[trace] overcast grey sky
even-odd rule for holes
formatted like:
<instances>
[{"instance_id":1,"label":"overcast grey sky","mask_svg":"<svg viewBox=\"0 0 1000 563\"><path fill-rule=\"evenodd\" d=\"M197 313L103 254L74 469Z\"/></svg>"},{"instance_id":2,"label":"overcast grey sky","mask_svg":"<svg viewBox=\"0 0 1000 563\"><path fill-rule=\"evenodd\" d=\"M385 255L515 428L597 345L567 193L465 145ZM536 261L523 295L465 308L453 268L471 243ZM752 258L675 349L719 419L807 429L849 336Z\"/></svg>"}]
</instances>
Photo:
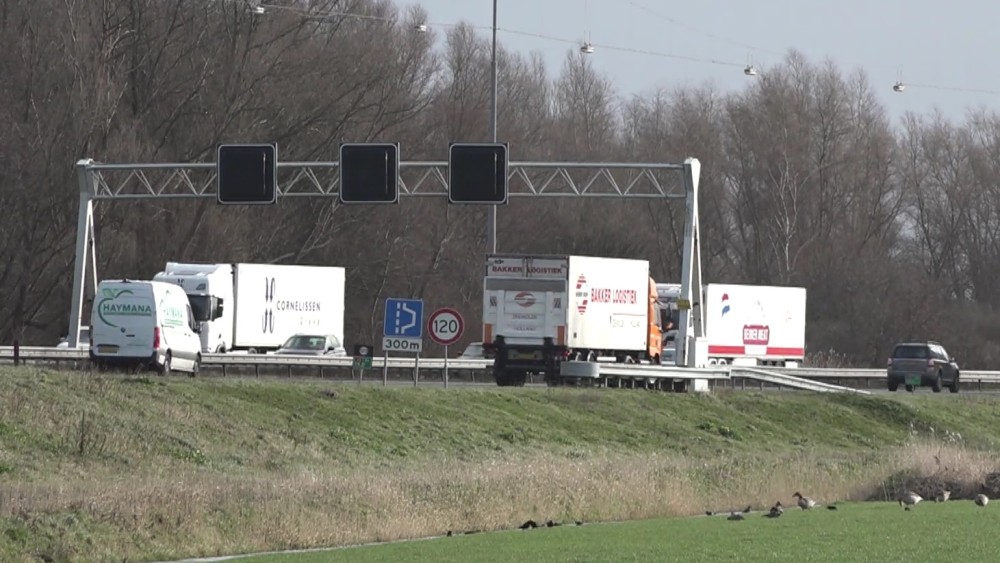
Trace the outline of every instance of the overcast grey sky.
<instances>
[{"instance_id":1,"label":"overcast grey sky","mask_svg":"<svg viewBox=\"0 0 1000 563\"><path fill-rule=\"evenodd\" d=\"M782 60L788 48L797 48L814 64L829 56L845 71L863 67L893 118L908 110L928 115L935 105L952 120L962 120L971 106L1000 110L1000 63L996 57L995 27L1000 20L1000 2L988 0L706 0L694 1L650 0L498 0L498 27L580 42L587 36L595 46L594 66L611 79L619 95L638 94L658 86L699 85L708 81L727 91L741 88L752 79L741 71L749 60L763 71ZM492 17L492 0L396 0L399 6L418 4L427 9L431 23L453 24L463 20L487 28L480 32L488 38ZM579 47L569 43L500 32L497 41L517 53L542 52L552 78L560 71L567 51ZM695 58L695 61L602 48L601 45ZM891 90L899 75L908 86L902 94ZM447 28L432 25L443 38Z\"/></svg>"}]
</instances>

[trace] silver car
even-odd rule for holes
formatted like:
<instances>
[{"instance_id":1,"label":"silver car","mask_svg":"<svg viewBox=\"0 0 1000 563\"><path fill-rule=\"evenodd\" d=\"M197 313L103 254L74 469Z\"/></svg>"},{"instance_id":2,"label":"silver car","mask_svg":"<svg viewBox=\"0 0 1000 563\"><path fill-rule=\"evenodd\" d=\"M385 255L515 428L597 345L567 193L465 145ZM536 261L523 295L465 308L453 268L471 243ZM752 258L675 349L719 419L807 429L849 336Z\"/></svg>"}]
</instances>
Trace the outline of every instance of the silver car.
<instances>
[{"instance_id":1,"label":"silver car","mask_svg":"<svg viewBox=\"0 0 1000 563\"><path fill-rule=\"evenodd\" d=\"M901 383L911 393L918 386L930 386L934 392L940 392L943 385L947 385L951 393L958 393L960 370L955 359L949 355L941 344L931 341L925 342L905 342L896 345L887 365L887 382L889 391L896 391Z\"/></svg>"},{"instance_id":2,"label":"silver car","mask_svg":"<svg viewBox=\"0 0 1000 563\"><path fill-rule=\"evenodd\" d=\"M292 336L286 340L279 349L273 353L283 355L315 355L346 356L346 350L336 336L330 335L300 333Z\"/></svg>"}]
</instances>

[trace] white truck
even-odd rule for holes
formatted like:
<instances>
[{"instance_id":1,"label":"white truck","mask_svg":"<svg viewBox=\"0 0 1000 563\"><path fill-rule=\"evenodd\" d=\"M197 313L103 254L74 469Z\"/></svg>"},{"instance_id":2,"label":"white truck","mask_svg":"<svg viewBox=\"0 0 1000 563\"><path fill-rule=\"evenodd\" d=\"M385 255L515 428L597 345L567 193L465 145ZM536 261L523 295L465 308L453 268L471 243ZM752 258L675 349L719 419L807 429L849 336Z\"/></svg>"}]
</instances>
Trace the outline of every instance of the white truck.
<instances>
[{"instance_id":1,"label":"white truck","mask_svg":"<svg viewBox=\"0 0 1000 563\"><path fill-rule=\"evenodd\" d=\"M805 353L806 289L801 287L769 286L726 284L706 284L701 302L710 365L767 365L797 367L803 361ZM656 287L663 316L671 318L677 327L677 304L681 285L660 283ZM666 331L664 347L675 347L675 331Z\"/></svg>"},{"instance_id":2,"label":"white truck","mask_svg":"<svg viewBox=\"0 0 1000 563\"><path fill-rule=\"evenodd\" d=\"M659 363L662 345L660 311L657 302L655 281L649 276L648 261L583 256L496 254L486 257L483 302L483 343L488 355L494 359L493 372L499 386L522 386L529 373L544 374L546 382L552 385L560 382L559 365L563 359L590 361L627 361Z\"/></svg>"},{"instance_id":3,"label":"white truck","mask_svg":"<svg viewBox=\"0 0 1000 563\"><path fill-rule=\"evenodd\" d=\"M329 335L343 342L345 299L345 269L341 267L241 263L231 264L224 263L214 264L168 262L164 270L156 274L153 279L181 286L187 294L196 319L200 324L200 335L203 352L222 353L236 351L259 353L278 349L288 338L296 334Z\"/></svg>"}]
</instances>

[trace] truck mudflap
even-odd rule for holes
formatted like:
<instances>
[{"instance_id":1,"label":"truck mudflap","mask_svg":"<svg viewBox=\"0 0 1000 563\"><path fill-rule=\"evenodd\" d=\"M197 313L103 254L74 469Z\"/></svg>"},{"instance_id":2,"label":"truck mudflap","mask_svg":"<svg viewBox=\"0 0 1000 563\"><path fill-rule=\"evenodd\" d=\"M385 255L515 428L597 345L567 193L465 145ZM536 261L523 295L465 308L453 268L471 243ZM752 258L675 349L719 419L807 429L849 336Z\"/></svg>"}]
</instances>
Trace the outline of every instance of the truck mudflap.
<instances>
[{"instance_id":1,"label":"truck mudflap","mask_svg":"<svg viewBox=\"0 0 1000 563\"><path fill-rule=\"evenodd\" d=\"M495 352L493 367L493 374L498 386L523 386L526 382L529 373L544 374L545 381L551 385L559 379L559 362L565 355L566 348L562 346L557 346L551 337L543 338L543 345L507 345L504 336L496 336L493 345Z\"/></svg>"}]
</instances>

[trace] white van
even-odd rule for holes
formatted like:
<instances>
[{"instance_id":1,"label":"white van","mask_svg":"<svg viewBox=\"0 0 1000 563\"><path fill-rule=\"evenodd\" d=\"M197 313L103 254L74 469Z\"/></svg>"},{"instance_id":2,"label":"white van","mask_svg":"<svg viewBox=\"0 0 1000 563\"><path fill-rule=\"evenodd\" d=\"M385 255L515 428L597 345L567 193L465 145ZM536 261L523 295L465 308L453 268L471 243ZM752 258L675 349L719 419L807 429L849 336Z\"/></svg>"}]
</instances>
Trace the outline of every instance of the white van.
<instances>
[{"instance_id":1,"label":"white van","mask_svg":"<svg viewBox=\"0 0 1000 563\"><path fill-rule=\"evenodd\" d=\"M188 298L182 287L169 283L156 281L104 280L98 285L92 309L90 356L95 365L146 365L156 368L161 374L168 374L173 370L188 372L193 376L199 372L201 359L201 346L197 323L194 319Z\"/></svg>"}]
</instances>

